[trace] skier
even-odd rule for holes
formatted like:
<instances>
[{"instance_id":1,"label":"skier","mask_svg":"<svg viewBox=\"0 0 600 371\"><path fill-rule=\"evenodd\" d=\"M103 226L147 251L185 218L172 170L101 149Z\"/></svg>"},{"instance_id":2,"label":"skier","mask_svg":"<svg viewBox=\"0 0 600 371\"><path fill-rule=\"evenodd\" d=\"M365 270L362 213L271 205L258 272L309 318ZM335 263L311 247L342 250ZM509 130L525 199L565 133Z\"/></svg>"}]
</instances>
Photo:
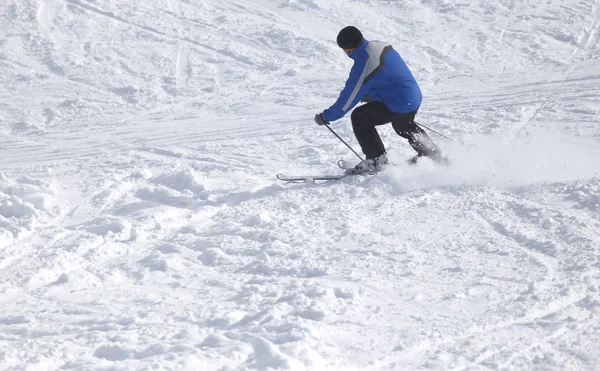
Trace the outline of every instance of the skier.
<instances>
[{"instance_id":1,"label":"skier","mask_svg":"<svg viewBox=\"0 0 600 371\"><path fill-rule=\"evenodd\" d=\"M399 54L387 43L365 40L360 30L353 26L342 28L337 37L337 43L354 62L348 79L336 102L329 108L315 116L315 122L319 125L326 125L341 118L360 102L368 102L352 111L351 118L354 133L366 157L365 161L356 165L349 173L357 174L381 170L388 161L384 145L375 126L391 123L397 134L406 139L418 154L408 161L415 164L420 156L426 156L437 162L442 161L441 151L424 131L413 121L422 101L422 95L419 87L411 72Z\"/></svg>"}]
</instances>

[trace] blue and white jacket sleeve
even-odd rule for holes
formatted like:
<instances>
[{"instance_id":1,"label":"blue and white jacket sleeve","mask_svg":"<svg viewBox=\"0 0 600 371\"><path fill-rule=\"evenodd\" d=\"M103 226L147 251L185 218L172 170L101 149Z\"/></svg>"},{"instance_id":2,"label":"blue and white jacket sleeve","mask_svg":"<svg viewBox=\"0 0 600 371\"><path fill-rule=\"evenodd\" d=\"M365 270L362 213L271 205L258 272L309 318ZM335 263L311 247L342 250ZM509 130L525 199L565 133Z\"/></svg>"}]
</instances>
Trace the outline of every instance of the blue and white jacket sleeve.
<instances>
[{"instance_id":1,"label":"blue and white jacket sleeve","mask_svg":"<svg viewBox=\"0 0 600 371\"><path fill-rule=\"evenodd\" d=\"M332 106L323 112L324 119L330 122L335 121L341 118L355 106L366 94L368 87L365 83L365 79L368 71L368 58L364 61L355 61L345 86L337 100Z\"/></svg>"}]
</instances>

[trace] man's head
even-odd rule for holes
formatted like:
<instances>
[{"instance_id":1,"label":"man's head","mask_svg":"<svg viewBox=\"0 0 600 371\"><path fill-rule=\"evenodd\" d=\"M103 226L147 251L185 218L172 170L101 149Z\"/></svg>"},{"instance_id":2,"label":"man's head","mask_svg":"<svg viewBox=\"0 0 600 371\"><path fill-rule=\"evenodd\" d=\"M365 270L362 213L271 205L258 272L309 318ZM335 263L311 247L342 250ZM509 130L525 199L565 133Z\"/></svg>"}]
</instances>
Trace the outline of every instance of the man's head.
<instances>
[{"instance_id":1,"label":"man's head","mask_svg":"<svg viewBox=\"0 0 600 371\"><path fill-rule=\"evenodd\" d=\"M361 32L356 27L352 26L347 26L340 31L337 37L337 43L339 47L343 49L348 54L352 52L356 48L365 40Z\"/></svg>"}]
</instances>

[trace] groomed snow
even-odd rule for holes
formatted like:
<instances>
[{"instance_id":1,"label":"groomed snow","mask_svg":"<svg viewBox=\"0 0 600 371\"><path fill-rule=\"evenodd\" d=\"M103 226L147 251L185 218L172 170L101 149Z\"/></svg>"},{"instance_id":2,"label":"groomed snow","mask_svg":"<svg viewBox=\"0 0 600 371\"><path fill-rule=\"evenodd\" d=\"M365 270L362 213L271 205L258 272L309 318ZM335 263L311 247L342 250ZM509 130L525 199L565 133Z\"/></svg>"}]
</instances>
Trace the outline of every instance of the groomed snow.
<instances>
[{"instance_id":1,"label":"groomed snow","mask_svg":"<svg viewBox=\"0 0 600 371\"><path fill-rule=\"evenodd\" d=\"M599 370L600 361L600 2L568 1L320 0L4 0L0 6L0 263L0 370L420 370ZM453 143L431 134L453 162L443 169L425 160L414 168L404 164L414 151L388 127L380 128L392 164L377 176L348 178L333 184L283 184L274 174L337 174L337 159L355 161L351 153L329 132L313 123L312 117L335 101L352 63L334 43L338 30L350 23L361 28L367 38L389 41L403 55L426 95L417 120L458 141ZM348 116L331 126L358 150Z\"/></svg>"}]
</instances>

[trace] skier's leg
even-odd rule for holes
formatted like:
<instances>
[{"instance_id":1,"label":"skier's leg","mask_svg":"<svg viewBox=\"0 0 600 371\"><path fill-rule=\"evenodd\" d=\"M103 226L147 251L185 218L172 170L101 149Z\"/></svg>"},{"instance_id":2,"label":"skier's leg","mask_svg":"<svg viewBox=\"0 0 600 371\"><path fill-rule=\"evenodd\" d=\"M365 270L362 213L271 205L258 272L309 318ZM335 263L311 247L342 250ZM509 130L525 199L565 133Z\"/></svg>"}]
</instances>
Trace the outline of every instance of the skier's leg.
<instances>
[{"instance_id":1,"label":"skier's leg","mask_svg":"<svg viewBox=\"0 0 600 371\"><path fill-rule=\"evenodd\" d=\"M424 130L417 125L414 120L417 110L409 113L397 116L392 120L392 125L397 134L406 139L419 156L427 156L436 159L441 157L441 151Z\"/></svg>"},{"instance_id":2,"label":"skier's leg","mask_svg":"<svg viewBox=\"0 0 600 371\"><path fill-rule=\"evenodd\" d=\"M351 117L352 124L355 135L367 159L374 159L385 153L385 147L375 127L381 125L391 122L393 118L396 114L392 112L381 102L371 102L357 108L352 112Z\"/></svg>"}]
</instances>

